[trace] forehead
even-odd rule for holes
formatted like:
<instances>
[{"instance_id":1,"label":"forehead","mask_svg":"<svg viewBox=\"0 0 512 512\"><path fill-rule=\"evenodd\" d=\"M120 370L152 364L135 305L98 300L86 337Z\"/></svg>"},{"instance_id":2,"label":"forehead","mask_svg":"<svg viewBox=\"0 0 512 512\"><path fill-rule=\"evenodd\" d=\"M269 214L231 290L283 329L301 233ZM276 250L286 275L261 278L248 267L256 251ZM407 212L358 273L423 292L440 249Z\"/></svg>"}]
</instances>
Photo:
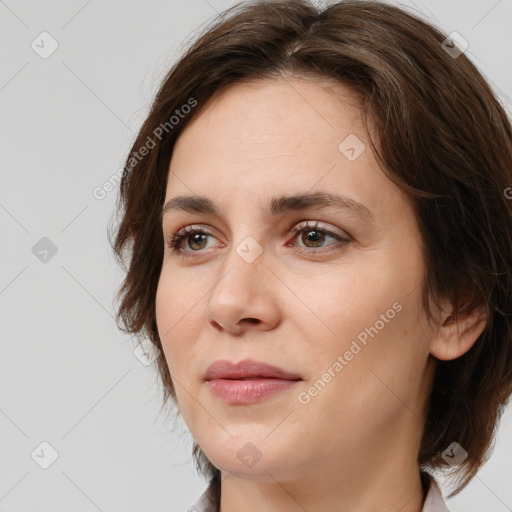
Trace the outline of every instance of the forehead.
<instances>
[{"instance_id":1,"label":"forehead","mask_svg":"<svg viewBox=\"0 0 512 512\"><path fill-rule=\"evenodd\" d=\"M378 203L382 201L382 182L387 181L374 158L362 122L358 98L347 88L300 79L282 79L236 84L218 94L199 111L197 116L182 132L176 143L171 160L166 199L178 194L215 195L218 201L234 199L253 201L255 195L261 197L300 191L328 190L350 196L361 202L368 201ZM352 161L340 150L347 139L356 142L360 155Z\"/></svg>"},{"instance_id":2,"label":"forehead","mask_svg":"<svg viewBox=\"0 0 512 512\"><path fill-rule=\"evenodd\" d=\"M179 146L186 144L200 135L201 143L196 145L196 149L201 152L208 149L214 143L216 150L229 151L238 144L243 143L245 152L252 148L254 152L260 152L267 147L279 149L281 145L288 148L292 145L300 152L307 152L303 144L319 143L322 139L327 145L333 136L335 140L345 131L355 130L363 132L360 117L361 110L359 100L351 90L341 84L334 85L332 82L290 77L288 78L237 83L214 95L203 107L199 106L198 114L180 136L174 150L179 153Z\"/></svg>"}]
</instances>

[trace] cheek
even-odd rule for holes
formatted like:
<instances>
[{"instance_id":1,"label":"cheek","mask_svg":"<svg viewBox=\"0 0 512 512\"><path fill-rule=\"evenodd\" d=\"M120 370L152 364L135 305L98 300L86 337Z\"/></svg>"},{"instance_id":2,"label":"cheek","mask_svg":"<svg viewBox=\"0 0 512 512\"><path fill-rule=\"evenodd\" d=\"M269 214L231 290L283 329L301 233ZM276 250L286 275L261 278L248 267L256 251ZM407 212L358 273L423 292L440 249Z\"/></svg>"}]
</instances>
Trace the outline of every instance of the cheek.
<instances>
[{"instance_id":1,"label":"cheek","mask_svg":"<svg viewBox=\"0 0 512 512\"><path fill-rule=\"evenodd\" d=\"M305 359L314 362L315 377L324 372L335 362L338 356L347 353L348 364L355 372L342 372L351 374L350 380L360 381L363 373L368 378L368 368L374 368L392 381L397 374L411 376L422 362L427 335L422 321L419 276L416 271L408 272L382 261L374 261L370 265L356 264L309 279L295 279L294 290L301 301L294 316L304 337Z\"/></svg>"},{"instance_id":2,"label":"cheek","mask_svg":"<svg viewBox=\"0 0 512 512\"><path fill-rule=\"evenodd\" d=\"M191 289L173 275L171 279L163 269L157 288L155 302L156 321L159 335L170 372L179 378L179 370L185 362L184 358L189 351L187 345L192 336L198 310L197 305L194 309L194 303L198 301L193 299Z\"/></svg>"},{"instance_id":3,"label":"cheek","mask_svg":"<svg viewBox=\"0 0 512 512\"><path fill-rule=\"evenodd\" d=\"M160 339L165 350L166 348L168 336L172 333L172 327L176 324L177 318L176 302L175 297L176 291L174 287L170 286L162 275L159 281L156 293L155 302L155 312L158 331Z\"/></svg>"},{"instance_id":4,"label":"cheek","mask_svg":"<svg viewBox=\"0 0 512 512\"><path fill-rule=\"evenodd\" d=\"M197 347L194 341L199 337L198 327L203 320L200 306L205 304L200 301L201 293L197 298L193 288L186 286L173 274L172 279L166 279L166 273L162 272L155 297L156 319L158 331L167 365L170 372L179 409L185 418L194 418L197 413L195 406L196 401L191 398L190 392L195 393L195 387L196 383L191 380L190 370L198 359ZM190 420L193 424L196 420Z\"/></svg>"},{"instance_id":5,"label":"cheek","mask_svg":"<svg viewBox=\"0 0 512 512\"><path fill-rule=\"evenodd\" d=\"M295 316L302 322L302 328L307 332L315 332L325 338L342 341L354 336L379 319L379 315L389 309L398 298L399 292L396 282L392 282L391 276L384 276L377 265L373 263L369 265L359 264L348 265L328 271L321 275L304 277L296 281L294 290L301 303L302 309L306 310L304 314Z\"/></svg>"},{"instance_id":6,"label":"cheek","mask_svg":"<svg viewBox=\"0 0 512 512\"><path fill-rule=\"evenodd\" d=\"M164 266L161 273L155 297L156 317L158 328L162 342L165 343L179 336L177 333L191 328L197 324L190 320L195 319L200 313L200 309L202 304L201 299L204 295L206 290L201 288L197 280L191 280L190 276L186 275L175 268L171 269L170 265L166 265L164 261Z\"/></svg>"}]
</instances>

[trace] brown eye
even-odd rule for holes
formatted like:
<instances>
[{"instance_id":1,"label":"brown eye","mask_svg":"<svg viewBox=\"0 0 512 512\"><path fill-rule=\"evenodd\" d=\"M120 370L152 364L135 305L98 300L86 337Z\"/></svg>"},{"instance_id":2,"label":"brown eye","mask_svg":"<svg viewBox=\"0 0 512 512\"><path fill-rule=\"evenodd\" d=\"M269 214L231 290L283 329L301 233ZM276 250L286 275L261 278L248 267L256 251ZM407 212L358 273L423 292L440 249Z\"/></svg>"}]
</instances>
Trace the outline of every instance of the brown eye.
<instances>
[{"instance_id":1,"label":"brown eye","mask_svg":"<svg viewBox=\"0 0 512 512\"><path fill-rule=\"evenodd\" d=\"M317 247L322 245L325 240L326 234L320 230L312 229L303 230L301 238L303 242L306 247Z\"/></svg>"},{"instance_id":2,"label":"brown eye","mask_svg":"<svg viewBox=\"0 0 512 512\"><path fill-rule=\"evenodd\" d=\"M206 246L207 242L207 237L208 235L200 233L196 233L185 238L185 241L189 241L188 246L192 249L195 250L200 250L204 248ZM196 248L194 245L197 244Z\"/></svg>"},{"instance_id":3,"label":"brown eye","mask_svg":"<svg viewBox=\"0 0 512 512\"><path fill-rule=\"evenodd\" d=\"M312 223L303 223L296 226L291 230L293 234L297 236L301 243L297 245L297 248L311 252L323 252L319 250L317 251L314 249L322 249L330 246L345 245L350 242L349 238L329 230L318 227L318 222ZM325 243L328 238L334 239L339 244L333 243Z\"/></svg>"},{"instance_id":4,"label":"brown eye","mask_svg":"<svg viewBox=\"0 0 512 512\"><path fill-rule=\"evenodd\" d=\"M205 248L207 243L208 237L213 236L203 230L192 226L187 226L171 236L168 241L168 246L180 253L193 252L198 252ZM188 248L183 249L181 246L183 241L185 241Z\"/></svg>"}]
</instances>

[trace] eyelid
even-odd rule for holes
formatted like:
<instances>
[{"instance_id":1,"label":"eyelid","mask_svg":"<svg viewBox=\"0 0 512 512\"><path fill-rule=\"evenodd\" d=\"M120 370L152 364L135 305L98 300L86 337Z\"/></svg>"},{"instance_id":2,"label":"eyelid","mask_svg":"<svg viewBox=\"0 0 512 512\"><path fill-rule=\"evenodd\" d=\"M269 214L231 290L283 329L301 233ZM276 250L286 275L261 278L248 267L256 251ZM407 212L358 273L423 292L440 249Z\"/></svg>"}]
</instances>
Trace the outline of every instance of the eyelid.
<instances>
[{"instance_id":1,"label":"eyelid","mask_svg":"<svg viewBox=\"0 0 512 512\"><path fill-rule=\"evenodd\" d=\"M334 228L330 226L326 226L320 223L322 221L313 221L308 220L304 221L301 221L294 225L289 231L291 234L295 234L306 229L316 230L316 229L330 235L338 237L341 239L346 239L350 238L348 234L338 228Z\"/></svg>"}]
</instances>

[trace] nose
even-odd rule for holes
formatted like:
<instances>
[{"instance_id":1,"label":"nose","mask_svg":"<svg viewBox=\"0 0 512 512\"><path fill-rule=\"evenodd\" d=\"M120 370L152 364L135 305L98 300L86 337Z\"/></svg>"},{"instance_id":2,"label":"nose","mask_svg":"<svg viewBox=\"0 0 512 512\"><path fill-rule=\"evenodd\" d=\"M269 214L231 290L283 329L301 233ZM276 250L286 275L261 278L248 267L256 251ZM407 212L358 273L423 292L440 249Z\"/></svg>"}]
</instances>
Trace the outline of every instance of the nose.
<instances>
[{"instance_id":1,"label":"nose","mask_svg":"<svg viewBox=\"0 0 512 512\"><path fill-rule=\"evenodd\" d=\"M280 303L277 293L279 282L267 266L269 262L264 251L253 261L244 259L233 246L230 254L226 256L225 263L222 267L222 272L211 292L210 296L205 309L205 319L208 325L217 332L224 332L236 335L243 335L246 331L250 332L271 330L277 326L281 317L280 310Z\"/></svg>"}]
</instances>

